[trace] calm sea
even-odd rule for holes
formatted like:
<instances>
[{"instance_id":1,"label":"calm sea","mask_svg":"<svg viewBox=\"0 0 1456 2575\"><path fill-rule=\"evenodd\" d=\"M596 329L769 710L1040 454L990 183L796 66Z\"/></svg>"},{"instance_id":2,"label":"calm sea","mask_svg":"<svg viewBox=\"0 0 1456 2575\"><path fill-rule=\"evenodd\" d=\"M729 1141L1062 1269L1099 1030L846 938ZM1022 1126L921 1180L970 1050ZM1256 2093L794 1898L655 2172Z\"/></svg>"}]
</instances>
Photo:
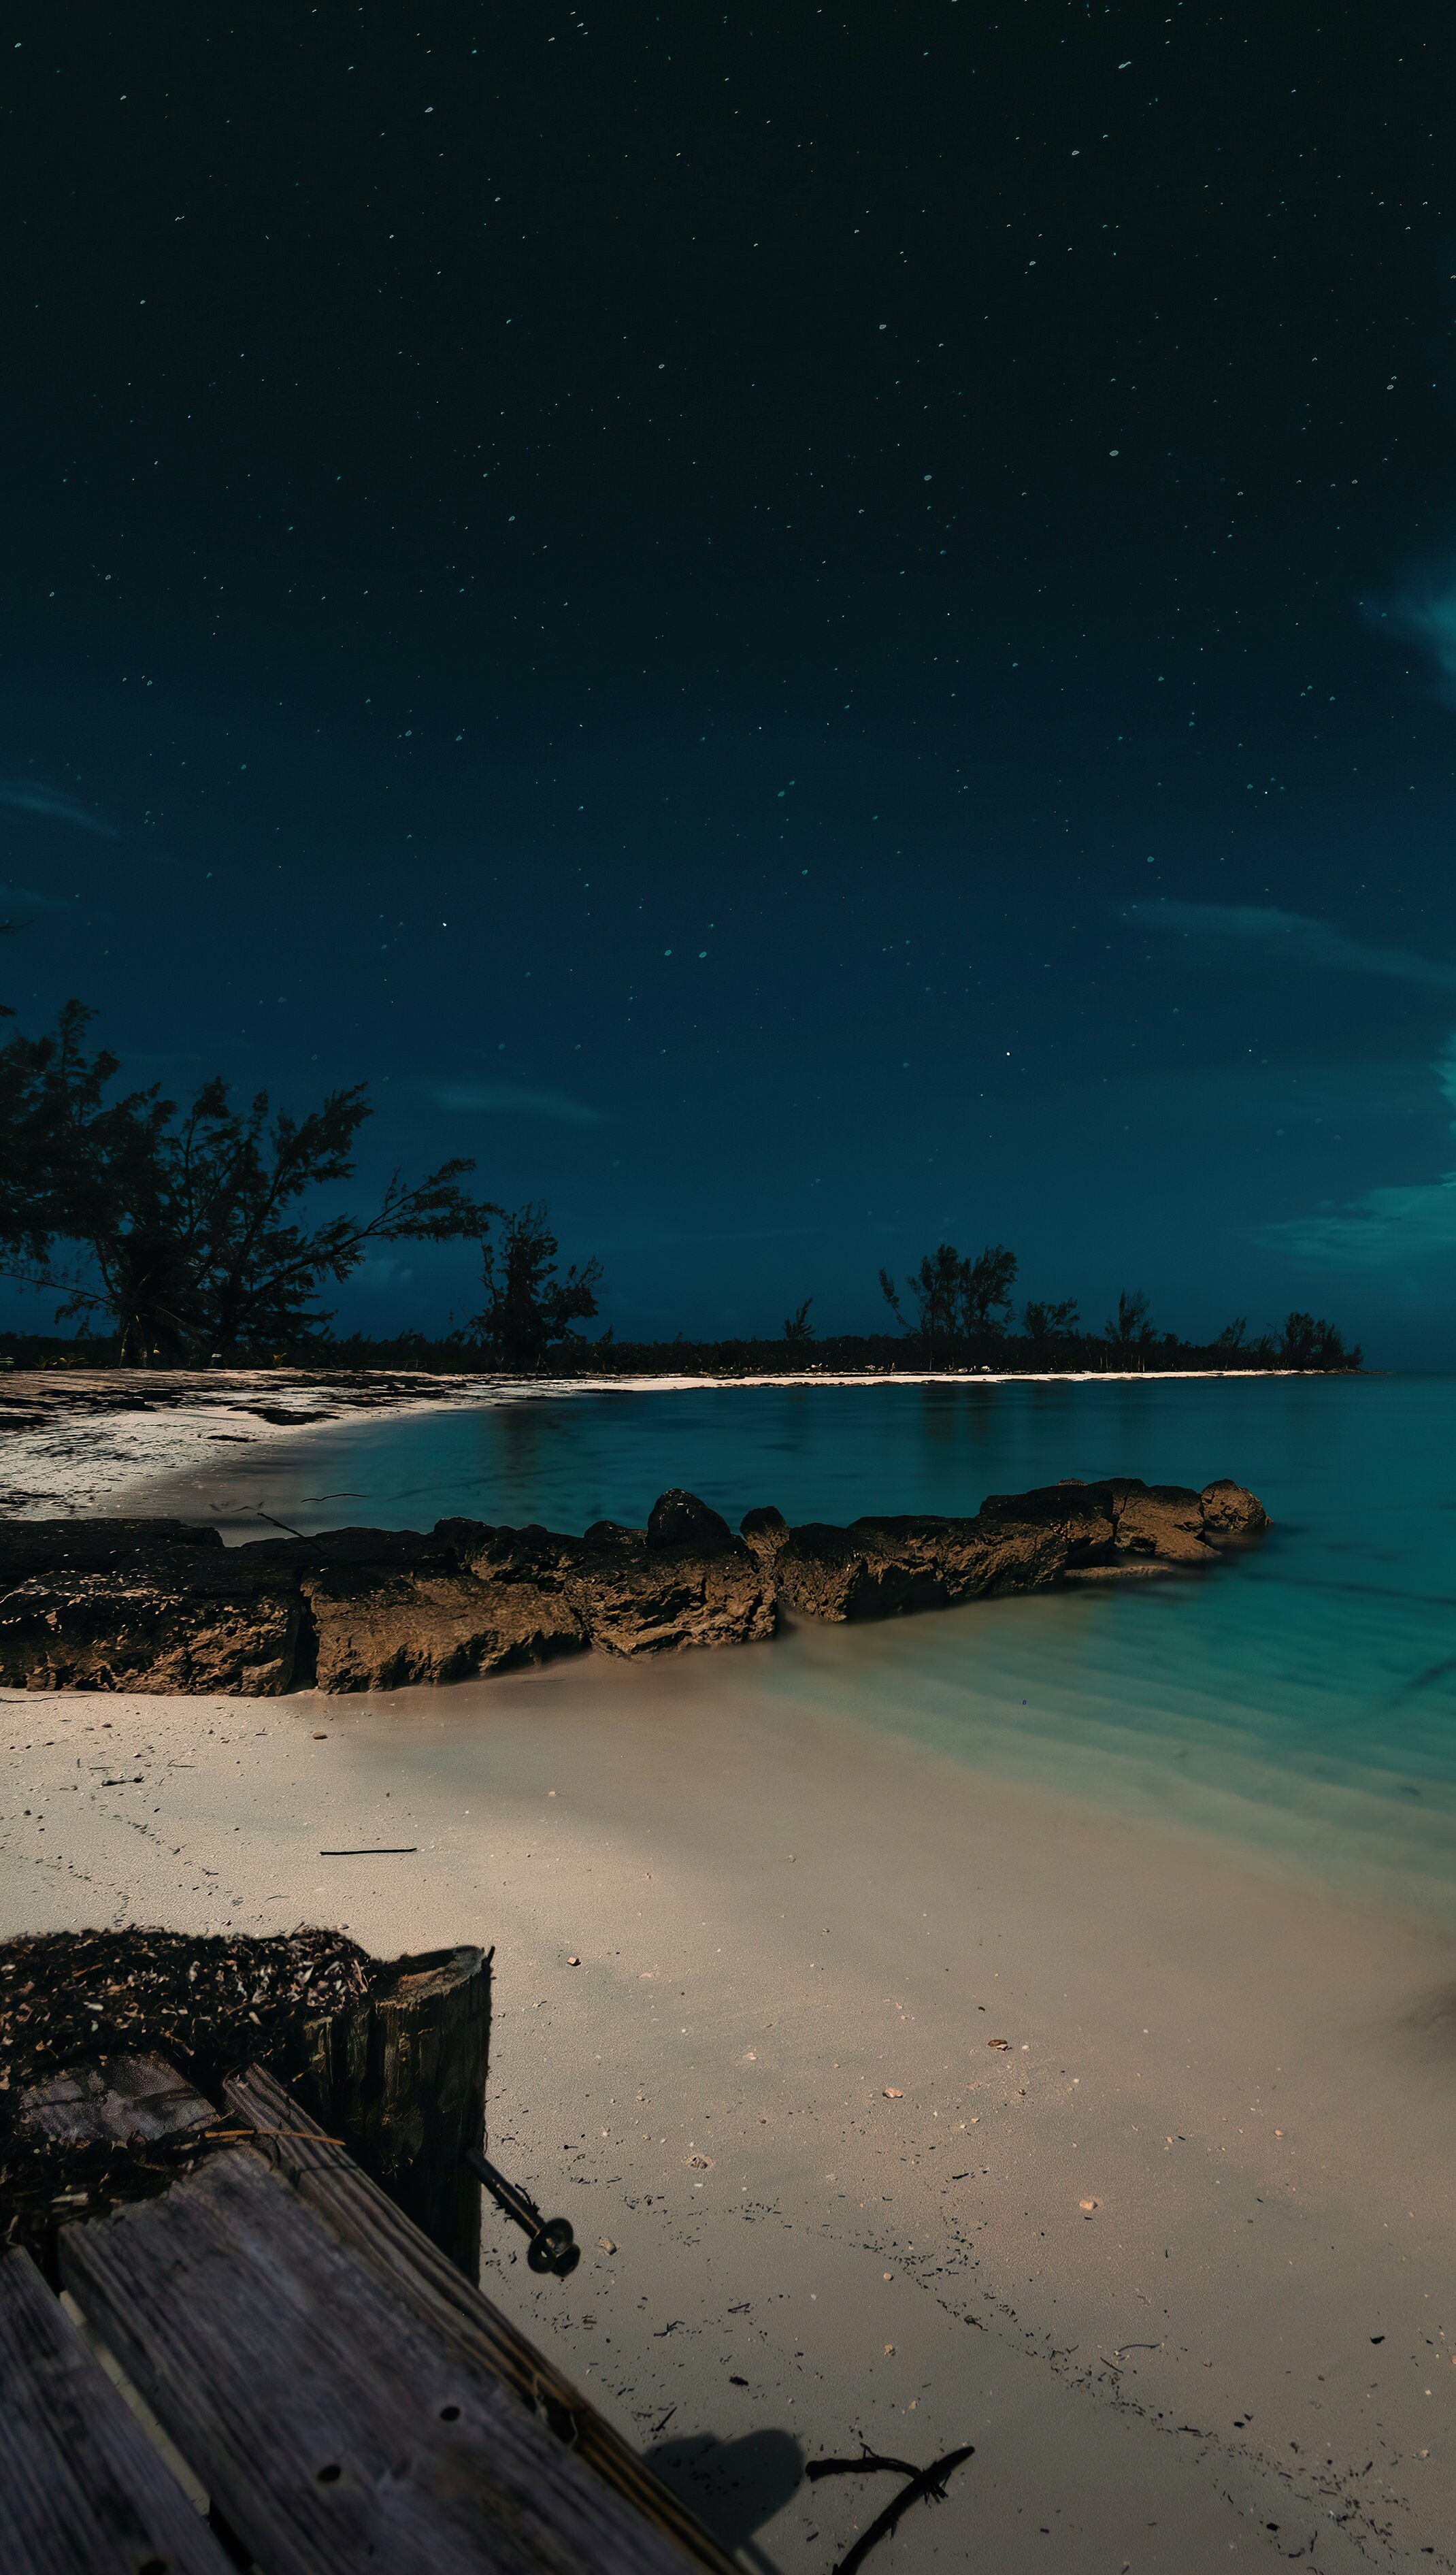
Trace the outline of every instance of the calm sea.
<instances>
[{"instance_id":1,"label":"calm sea","mask_svg":"<svg viewBox=\"0 0 1456 2575\"><path fill-rule=\"evenodd\" d=\"M1114 1472L1197 1485L1227 1473L1257 1491L1275 1523L1264 1547L1203 1577L1099 1586L847 1629L796 1629L766 1648L720 1656L727 1722L744 1689L787 1725L805 1700L1005 1775L1237 1839L1248 1853L1456 1928L1456 1378L1377 1378L744 1386L518 1397L467 1410L372 1419L278 1443L151 1489L146 1505L217 1516L231 1537L267 1532L259 1511L306 1530L350 1523L425 1527L445 1513L578 1530L600 1516L640 1524L659 1490L681 1484L703 1495L734 1524L747 1506L771 1501L790 1517L846 1521L863 1510L972 1512L986 1493Z\"/></svg>"}]
</instances>

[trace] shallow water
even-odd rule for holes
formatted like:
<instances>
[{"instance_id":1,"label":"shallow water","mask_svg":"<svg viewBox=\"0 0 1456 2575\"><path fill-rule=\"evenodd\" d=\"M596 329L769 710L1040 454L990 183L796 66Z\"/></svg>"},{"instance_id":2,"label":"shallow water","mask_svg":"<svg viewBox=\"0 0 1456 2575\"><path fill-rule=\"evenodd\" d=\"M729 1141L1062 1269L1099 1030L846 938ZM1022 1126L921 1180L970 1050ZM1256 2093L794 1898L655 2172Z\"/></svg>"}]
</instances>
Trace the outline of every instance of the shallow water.
<instances>
[{"instance_id":1,"label":"shallow water","mask_svg":"<svg viewBox=\"0 0 1456 2575\"><path fill-rule=\"evenodd\" d=\"M718 1657L694 1685L724 1691L726 1717L744 1691L787 1721L803 1701L918 1739L971 1763L1214 1832L1359 1895L1456 1924L1456 1378L1242 1380L750 1386L513 1398L467 1411L387 1416L280 1443L149 1489L146 1505L217 1516L233 1538L267 1527L259 1512L307 1530L353 1522L426 1527L446 1513L577 1529L603 1515L639 1525L662 1488L686 1484L736 1521L746 1506L771 1500L791 1518L849 1519L864 1509L973 1511L985 1493L1116 1472L1197 1485L1227 1473L1259 1492L1276 1525L1262 1548L1203 1577L1100 1586L848 1629L798 1629L762 1652Z\"/></svg>"}]
</instances>

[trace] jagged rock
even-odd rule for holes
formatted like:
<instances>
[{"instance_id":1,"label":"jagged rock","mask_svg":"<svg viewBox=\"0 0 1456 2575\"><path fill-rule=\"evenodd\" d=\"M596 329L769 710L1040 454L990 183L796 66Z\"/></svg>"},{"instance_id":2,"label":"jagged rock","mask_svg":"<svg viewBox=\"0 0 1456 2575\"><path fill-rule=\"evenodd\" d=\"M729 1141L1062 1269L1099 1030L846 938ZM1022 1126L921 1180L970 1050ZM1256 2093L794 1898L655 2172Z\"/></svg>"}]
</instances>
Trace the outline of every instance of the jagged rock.
<instances>
[{"instance_id":1,"label":"jagged rock","mask_svg":"<svg viewBox=\"0 0 1456 2575\"><path fill-rule=\"evenodd\" d=\"M748 1548L731 1538L727 1546L708 1554L694 1548L674 1549L613 1545L584 1554L568 1580L566 1593L586 1625L593 1644L615 1654L632 1655L690 1646L743 1643L769 1636L775 1624L774 1587Z\"/></svg>"},{"instance_id":2,"label":"jagged rock","mask_svg":"<svg viewBox=\"0 0 1456 2575\"><path fill-rule=\"evenodd\" d=\"M1013 1552L1007 1563L1028 1560L1046 1561L1041 1539L1049 1540L1052 1556L1062 1549L1057 1571L1104 1560L1111 1556L1115 1532L1114 1488L1109 1482L1084 1483L1074 1478L1018 1494L986 1496L976 1520L988 1537L995 1531ZM1028 1587L1017 1582L1005 1587Z\"/></svg>"},{"instance_id":3,"label":"jagged rock","mask_svg":"<svg viewBox=\"0 0 1456 2575\"><path fill-rule=\"evenodd\" d=\"M646 1529L625 1529L612 1519L599 1519L580 1537L563 1537L552 1529L483 1529L468 1538L464 1521L440 1521L437 1534L450 1534L462 1562L487 1582L510 1583L538 1595L562 1622L577 1622L578 1638L611 1653L671 1653L682 1645L742 1645L774 1632L774 1587L759 1563L723 1520L691 1494L666 1493L653 1515L660 1530L675 1523L663 1503L692 1503L692 1522L711 1539L686 1545L655 1545Z\"/></svg>"},{"instance_id":4,"label":"jagged rock","mask_svg":"<svg viewBox=\"0 0 1456 2575\"><path fill-rule=\"evenodd\" d=\"M748 1509L741 1517L739 1527L743 1540L765 1568L771 1570L789 1533L788 1524L783 1514L775 1506L761 1506Z\"/></svg>"},{"instance_id":5,"label":"jagged rock","mask_svg":"<svg viewBox=\"0 0 1456 2575\"><path fill-rule=\"evenodd\" d=\"M447 1682L512 1668L585 1647L586 1634L560 1594L500 1540L518 1535L471 1522L449 1522L427 1535L351 1528L299 1539L259 1541L240 1551L286 1565L296 1573L305 1610L295 1684L340 1693Z\"/></svg>"},{"instance_id":6,"label":"jagged rock","mask_svg":"<svg viewBox=\"0 0 1456 2575\"><path fill-rule=\"evenodd\" d=\"M73 1570L99 1572L170 1547L222 1549L222 1534L217 1528L159 1516L155 1518L45 1519L0 1521L0 1589L27 1576Z\"/></svg>"},{"instance_id":7,"label":"jagged rock","mask_svg":"<svg viewBox=\"0 0 1456 2575\"><path fill-rule=\"evenodd\" d=\"M670 1489L660 1496L649 1515L646 1540L651 1548L692 1548L706 1554L729 1549L734 1543L726 1519L695 1495L680 1489Z\"/></svg>"},{"instance_id":8,"label":"jagged rock","mask_svg":"<svg viewBox=\"0 0 1456 2575\"><path fill-rule=\"evenodd\" d=\"M846 1529L831 1524L807 1523L788 1527L776 1551L771 1570L780 1604L800 1616L839 1622L849 1617L865 1590L868 1578L865 1550L854 1543Z\"/></svg>"},{"instance_id":9,"label":"jagged rock","mask_svg":"<svg viewBox=\"0 0 1456 2575\"><path fill-rule=\"evenodd\" d=\"M275 1695L293 1687L301 1607L297 1583L286 1568L242 1562L244 1552L204 1543L165 1545L101 1567L61 1567L10 1583L0 1604L0 1680L11 1686L49 1690L134 1690L149 1693Z\"/></svg>"},{"instance_id":10,"label":"jagged rock","mask_svg":"<svg viewBox=\"0 0 1456 2575\"><path fill-rule=\"evenodd\" d=\"M1148 1486L1139 1479L1119 1479L1112 1486L1116 1514L1115 1550L1119 1556L1155 1557L1171 1562L1208 1563L1214 1552L1204 1533L1200 1496L1192 1489L1165 1485Z\"/></svg>"},{"instance_id":11,"label":"jagged rock","mask_svg":"<svg viewBox=\"0 0 1456 2575\"><path fill-rule=\"evenodd\" d=\"M607 1546L631 1547L641 1544L646 1532L609 1520L604 1519L590 1524L584 1535L589 1544Z\"/></svg>"},{"instance_id":12,"label":"jagged rock","mask_svg":"<svg viewBox=\"0 0 1456 2575\"><path fill-rule=\"evenodd\" d=\"M1219 1478L1205 1486L1200 1495L1204 1531L1212 1543L1260 1534L1268 1527L1268 1518L1263 1506L1253 1494L1229 1478Z\"/></svg>"},{"instance_id":13,"label":"jagged rock","mask_svg":"<svg viewBox=\"0 0 1456 2575\"><path fill-rule=\"evenodd\" d=\"M451 1518L421 1532L347 1529L223 1548L218 1531L172 1520L0 1523L0 1682L29 1687L261 1695L314 1684L327 1691L364 1691L465 1678L596 1646L621 1655L751 1641L772 1634L778 1602L804 1616L833 1621L885 1616L996 1593L1030 1591L1082 1572L1213 1562L1220 1548L1256 1536L1268 1523L1255 1496L1226 1478L1195 1492L1129 1478L988 1496L975 1516L863 1516L847 1528L811 1523L791 1528L771 1506L744 1513L740 1538L698 1497L676 1490L659 1498L646 1531L599 1521L581 1537Z\"/></svg>"},{"instance_id":14,"label":"jagged rock","mask_svg":"<svg viewBox=\"0 0 1456 2575\"><path fill-rule=\"evenodd\" d=\"M1068 1559L1067 1515L1034 1510L1014 1518L1007 1507L968 1518L908 1515L858 1519L846 1528L810 1523L789 1530L774 1565L780 1600L801 1615L833 1621L889 1616L984 1595L1039 1587L1055 1579ZM1002 1505L1017 1497L994 1497Z\"/></svg>"},{"instance_id":15,"label":"jagged rock","mask_svg":"<svg viewBox=\"0 0 1456 2575\"><path fill-rule=\"evenodd\" d=\"M463 1564L481 1579L519 1586L557 1604L557 1616L574 1624L579 1641L628 1656L692 1645L745 1642L770 1634L774 1621L772 1585L748 1550L732 1536L719 1516L690 1495L668 1494L652 1515L660 1528L689 1521L708 1531L711 1543L670 1544L612 1522L598 1522L577 1539L541 1528L484 1530L474 1543L460 1535L465 1523L442 1523L437 1535L449 1528ZM690 1512L668 1511L668 1505L690 1504Z\"/></svg>"},{"instance_id":16,"label":"jagged rock","mask_svg":"<svg viewBox=\"0 0 1456 2575\"><path fill-rule=\"evenodd\" d=\"M558 1622L542 1614L542 1599L519 1586L498 1590L469 1576L421 1568L382 1573L366 1565L343 1564L302 1576L302 1589L314 1628L314 1685L328 1692L372 1690L459 1680L544 1660L553 1652L577 1650L587 1642L574 1621Z\"/></svg>"}]
</instances>

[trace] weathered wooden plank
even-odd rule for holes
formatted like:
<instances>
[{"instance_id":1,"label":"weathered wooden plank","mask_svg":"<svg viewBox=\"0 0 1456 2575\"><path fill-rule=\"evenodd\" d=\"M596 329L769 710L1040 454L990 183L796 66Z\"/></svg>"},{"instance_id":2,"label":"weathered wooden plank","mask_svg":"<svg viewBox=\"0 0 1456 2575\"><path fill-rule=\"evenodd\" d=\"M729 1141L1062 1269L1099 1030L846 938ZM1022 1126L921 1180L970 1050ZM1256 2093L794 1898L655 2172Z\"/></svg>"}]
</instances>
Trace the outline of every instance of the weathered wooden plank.
<instances>
[{"instance_id":1,"label":"weathered wooden plank","mask_svg":"<svg viewBox=\"0 0 1456 2575\"><path fill-rule=\"evenodd\" d=\"M599 2481L507 2392L413 2314L248 2145L217 2155L162 2197L61 2233L61 2273L235 2530L270 2575L352 2575L373 2564L395 2575L685 2575L682 2555Z\"/></svg>"},{"instance_id":2,"label":"weathered wooden plank","mask_svg":"<svg viewBox=\"0 0 1456 2575\"><path fill-rule=\"evenodd\" d=\"M17 2125L63 2145L112 2142L151 2145L202 2130L214 2122L214 2109L172 2066L156 2055L115 2055L91 2065L76 2066L24 2091L16 2108Z\"/></svg>"},{"instance_id":3,"label":"weathered wooden plank","mask_svg":"<svg viewBox=\"0 0 1456 2575\"><path fill-rule=\"evenodd\" d=\"M17 2249L0 2256L0 2565L7 2575L230 2575L226 2559L26 2252Z\"/></svg>"},{"instance_id":4,"label":"weathered wooden plank","mask_svg":"<svg viewBox=\"0 0 1456 2575\"><path fill-rule=\"evenodd\" d=\"M718 2575L733 2575L732 2563L680 2499L661 2483L634 2450L524 2334L415 2226L346 2151L320 2131L286 2086L260 2065L225 2083L228 2109L259 2133L259 2146L367 2266L471 2363L504 2382L591 2468L698 2564Z\"/></svg>"}]
</instances>

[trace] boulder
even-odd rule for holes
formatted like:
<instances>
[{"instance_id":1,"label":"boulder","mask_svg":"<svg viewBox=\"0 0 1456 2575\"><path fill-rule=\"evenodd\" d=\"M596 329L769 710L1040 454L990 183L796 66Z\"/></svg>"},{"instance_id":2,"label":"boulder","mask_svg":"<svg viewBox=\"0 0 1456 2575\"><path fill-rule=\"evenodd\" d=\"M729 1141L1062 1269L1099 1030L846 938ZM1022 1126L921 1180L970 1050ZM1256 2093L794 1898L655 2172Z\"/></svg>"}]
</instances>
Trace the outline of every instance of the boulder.
<instances>
[{"instance_id":1,"label":"boulder","mask_svg":"<svg viewBox=\"0 0 1456 2575\"><path fill-rule=\"evenodd\" d=\"M559 1589L538 1579L536 1567L510 1544L519 1533L462 1521L438 1524L433 1533L347 1529L301 1539L258 1541L239 1551L286 1565L295 1572L304 1608L295 1684L340 1693L455 1681L543 1660L558 1652L582 1650L588 1639Z\"/></svg>"},{"instance_id":2,"label":"boulder","mask_svg":"<svg viewBox=\"0 0 1456 2575\"><path fill-rule=\"evenodd\" d=\"M765 1511L745 1515L744 1536L773 1576L784 1607L803 1616L833 1621L888 1616L973 1598L1036 1590L1086 1570L1153 1559L1170 1564L1206 1565L1214 1559L1216 1540L1251 1533L1264 1524L1261 1506L1241 1487L1219 1484L1202 1496L1188 1488L1148 1485L1139 1478L1120 1478L1087 1484L1071 1479L1018 1494L989 1494L974 1518L908 1515L860 1518L845 1528L815 1522L785 1530L778 1514Z\"/></svg>"},{"instance_id":3,"label":"boulder","mask_svg":"<svg viewBox=\"0 0 1456 2575\"><path fill-rule=\"evenodd\" d=\"M587 1641L575 1619L547 1596L520 1585L492 1586L470 1575L427 1567L391 1569L360 1563L341 1563L302 1574L301 1587L312 1637L314 1685L329 1693L390 1689L416 1684L450 1682L545 1660L555 1653L582 1649Z\"/></svg>"},{"instance_id":4,"label":"boulder","mask_svg":"<svg viewBox=\"0 0 1456 2575\"><path fill-rule=\"evenodd\" d=\"M1040 1559L1039 1536L1049 1537L1053 1547L1064 1544L1066 1569L1110 1559L1115 1539L1115 1488L1107 1482L1086 1483L1069 1478L1019 1494L986 1496L977 1515L977 1523L988 1536L994 1530L1023 1557L1028 1552Z\"/></svg>"},{"instance_id":5,"label":"boulder","mask_svg":"<svg viewBox=\"0 0 1456 2575\"><path fill-rule=\"evenodd\" d=\"M1213 1551L1205 1536L1200 1496L1192 1489L1165 1485L1148 1486L1139 1479L1117 1479L1111 1487L1116 1514L1115 1548L1118 1556L1153 1557L1170 1562L1205 1565L1213 1560Z\"/></svg>"},{"instance_id":6,"label":"boulder","mask_svg":"<svg viewBox=\"0 0 1456 2575\"><path fill-rule=\"evenodd\" d=\"M680 1489L669 1489L659 1497L650 1514L647 1529L647 1544L654 1549L691 1548L706 1554L731 1548L733 1541L726 1519L695 1495Z\"/></svg>"},{"instance_id":7,"label":"boulder","mask_svg":"<svg viewBox=\"0 0 1456 2575\"><path fill-rule=\"evenodd\" d=\"M293 1687L301 1611L298 1583L286 1568L242 1562L244 1552L204 1543L165 1545L119 1557L106 1566L63 1567L10 1582L0 1603L0 1680L11 1686L50 1690L132 1690L149 1693L274 1695Z\"/></svg>"},{"instance_id":8,"label":"boulder","mask_svg":"<svg viewBox=\"0 0 1456 2575\"><path fill-rule=\"evenodd\" d=\"M1204 1533L1211 1543L1216 1544L1261 1534L1269 1525L1267 1515L1262 1505L1250 1491L1228 1478L1220 1478L1206 1485L1200 1495Z\"/></svg>"},{"instance_id":9,"label":"boulder","mask_svg":"<svg viewBox=\"0 0 1456 2575\"><path fill-rule=\"evenodd\" d=\"M869 1580L865 1546L855 1543L846 1529L831 1524L807 1523L787 1528L764 1575L775 1583L779 1603L800 1616L840 1623L855 1614L865 1595Z\"/></svg>"},{"instance_id":10,"label":"boulder","mask_svg":"<svg viewBox=\"0 0 1456 2575\"><path fill-rule=\"evenodd\" d=\"M1066 1508L1013 1516L1008 1504L1017 1497L992 1497L998 1505L970 1518L923 1515L864 1516L845 1528L813 1523L789 1529L774 1564L780 1599L800 1615L835 1621L889 1616L981 1596L1040 1587L1056 1579L1069 1557Z\"/></svg>"},{"instance_id":11,"label":"boulder","mask_svg":"<svg viewBox=\"0 0 1456 2575\"><path fill-rule=\"evenodd\" d=\"M498 1529L474 1546L455 1535L459 1559L480 1579L534 1593L565 1627L570 1621L578 1640L623 1655L755 1640L773 1632L773 1584L754 1557L718 1516L691 1496L671 1495L664 1500L691 1502L712 1542L671 1545L611 1521L596 1522L579 1539L542 1528Z\"/></svg>"},{"instance_id":12,"label":"boulder","mask_svg":"<svg viewBox=\"0 0 1456 2575\"><path fill-rule=\"evenodd\" d=\"M742 1539L766 1571L771 1573L789 1532L785 1516L775 1506L758 1506L745 1511L740 1520L739 1527Z\"/></svg>"},{"instance_id":13,"label":"boulder","mask_svg":"<svg viewBox=\"0 0 1456 2575\"><path fill-rule=\"evenodd\" d=\"M566 1577L566 1593L595 1646L617 1654L634 1655L700 1645L726 1645L759 1640L773 1633L775 1614L773 1582L748 1548L725 1532L727 1543L708 1552L695 1547L650 1546L645 1536L625 1545L617 1531L606 1544L582 1541L582 1551Z\"/></svg>"}]
</instances>

